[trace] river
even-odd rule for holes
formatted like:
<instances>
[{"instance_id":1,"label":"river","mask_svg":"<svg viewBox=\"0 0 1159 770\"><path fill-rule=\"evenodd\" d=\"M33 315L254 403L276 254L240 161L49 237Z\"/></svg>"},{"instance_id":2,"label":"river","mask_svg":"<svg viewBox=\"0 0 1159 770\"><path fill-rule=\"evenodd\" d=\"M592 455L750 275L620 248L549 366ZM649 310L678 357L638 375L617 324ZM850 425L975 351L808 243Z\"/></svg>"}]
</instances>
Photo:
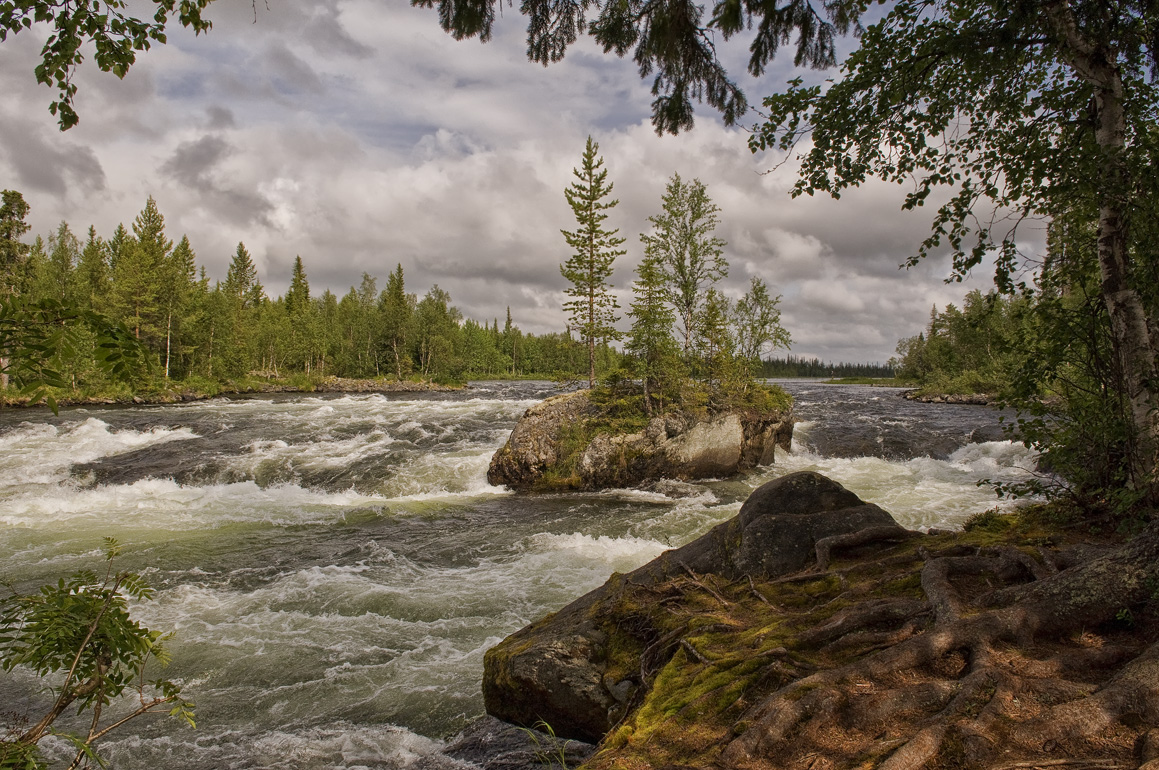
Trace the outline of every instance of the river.
<instances>
[{"instance_id":1,"label":"river","mask_svg":"<svg viewBox=\"0 0 1159 770\"><path fill-rule=\"evenodd\" d=\"M752 488L787 472L809 469L829 475L913 528L954 527L997 501L979 479L1021 479L1034 464L1031 452L1003 438L992 409L910 403L892 389L788 381L799 419L792 451L778 454L776 464L736 479L587 494L519 495L486 484L486 465L523 410L554 391L550 383L477 383L460 393L296 396L207 401L160 407L62 409L59 416L32 410L0 411L0 578L24 591L81 568L100 566L102 537L113 536L126 546L119 565L143 572L158 593L133 611L148 627L175 631L167 676L181 682L198 709L196 730L158 716L138 719L101 744L117 769L304 768L396 768L440 751L443 741L483 712L479 685L484 651L508 634L602 583L612 571L628 571L734 515ZM19 709L40 698L31 674L0 674L0 710ZM50 757L68 753L63 741L46 742Z\"/></svg>"}]
</instances>

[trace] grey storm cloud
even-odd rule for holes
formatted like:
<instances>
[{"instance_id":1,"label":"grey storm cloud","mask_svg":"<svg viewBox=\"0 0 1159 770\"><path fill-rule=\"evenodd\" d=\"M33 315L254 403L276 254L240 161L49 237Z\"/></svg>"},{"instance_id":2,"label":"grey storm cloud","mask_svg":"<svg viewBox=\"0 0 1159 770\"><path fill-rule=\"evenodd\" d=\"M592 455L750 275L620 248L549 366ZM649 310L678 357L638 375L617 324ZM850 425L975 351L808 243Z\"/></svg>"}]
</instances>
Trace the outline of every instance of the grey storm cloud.
<instances>
[{"instance_id":1,"label":"grey storm cloud","mask_svg":"<svg viewBox=\"0 0 1159 770\"><path fill-rule=\"evenodd\" d=\"M633 66L583 41L561 62L545 69L526 62L523 16L512 12L498 19L492 42L454 41L440 30L434 11L378 0L285 0L273 6L211 4L214 27L207 37L173 29L169 43L144 54L123 81L88 68L79 73L82 124L61 136L46 109L51 94L31 78L38 40L4 42L11 66L0 69L5 142L0 152L0 187L21 187L30 203L34 232L49 233L62 218L79 230L91 223L106 237L154 195L171 235L187 234L211 278L223 278L238 241L245 242L271 295L286 290L294 257L301 255L315 296L328 289L341 296L367 272L382 286L395 264L403 264L408 290L421 295L437 282L469 318L502 320L509 305L516 323L535 334L565 329L564 282L558 267L569 256L560 231L576 225L563 196L589 133L599 142L619 203L608 222L628 240L612 279L623 308L630 302L633 271L642 256L639 233L646 230L672 173L703 180L721 211L720 230L732 268L722 290L738 298L756 275L779 294L796 353L834 360L886 360L900 337L917 333L934 303L960 302L965 290L989 285L984 270L964 286L943 284L949 265L939 256L907 272L897 268L927 235L931 211L901 214L902 188L873 182L836 200L792 196L793 158L749 154L746 131L726 128L705 107L691 133L658 138L648 121L652 97ZM723 50L753 102L789 77L791 60L779 62L758 82L740 72L746 53L730 44Z\"/></svg>"},{"instance_id":2,"label":"grey storm cloud","mask_svg":"<svg viewBox=\"0 0 1159 770\"><path fill-rule=\"evenodd\" d=\"M207 126L210 130L221 130L233 128L237 125L233 112L227 108L215 105L212 105L206 108Z\"/></svg>"},{"instance_id":3,"label":"grey storm cloud","mask_svg":"<svg viewBox=\"0 0 1159 770\"><path fill-rule=\"evenodd\" d=\"M16 121L7 124L3 152L21 188L27 191L45 192L57 197L66 197L71 193L91 194L105 190L106 176L100 160L92 148L83 146L55 137L46 137L29 122Z\"/></svg>"},{"instance_id":4,"label":"grey storm cloud","mask_svg":"<svg viewBox=\"0 0 1159 770\"><path fill-rule=\"evenodd\" d=\"M338 16L339 2L318 3L314 9L314 14L306 26L306 39L311 48L319 54L326 57L348 57L354 59L367 59L373 54L373 48L356 40L345 27Z\"/></svg>"},{"instance_id":5,"label":"grey storm cloud","mask_svg":"<svg viewBox=\"0 0 1159 770\"><path fill-rule=\"evenodd\" d=\"M198 139L181 143L161 168L162 173L189 190L199 193L202 204L214 211L226 221L233 223L265 225L272 207L270 202L258 193L235 188L217 181L221 177L230 177L219 172L219 165L234 152L234 148L220 136L207 135Z\"/></svg>"},{"instance_id":6,"label":"grey storm cloud","mask_svg":"<svg viewBox=\"0 0 1159 770\"><path fill-rule=\"evenodd\" d=\"M204 189L212 186L209 177L217 163L230 154L232 149L228 143L219 136L209 135L196 140L181 143L170 158L162 165L162 171L170 175L179 182L190 187Z\"/></svg>"},{"instance_id":7,"label":"grey storm cloud","mask_svg":"<svg viewBox=\"0 0 1159 770\"><path fill-rule=\"evenodd\" d=\"M275 42L268 47L262 59L265 76L279 92L318 94L323 93L324 87L321 79L311 66L292 51L285 43Z\"/></svg>"}]
</instances>

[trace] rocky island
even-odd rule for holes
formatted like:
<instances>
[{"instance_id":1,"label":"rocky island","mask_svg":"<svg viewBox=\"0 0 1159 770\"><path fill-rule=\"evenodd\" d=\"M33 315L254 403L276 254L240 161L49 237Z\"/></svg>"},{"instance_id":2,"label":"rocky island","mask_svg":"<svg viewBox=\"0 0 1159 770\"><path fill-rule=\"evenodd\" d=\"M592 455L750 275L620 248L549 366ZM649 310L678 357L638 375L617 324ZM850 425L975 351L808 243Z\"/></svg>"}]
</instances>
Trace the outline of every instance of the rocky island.
<instances>
[{"instance_id":1,"label":"rocky island","mask_svg":"<svg viewBox=\"0 0 1159 770\"><path fill-rule=\"evenodd\" d=\"M629 487L660 478L697 479L729 476L754 466L772 464L775 446L788 451L792 436L792 410L787 404L774 409L738 408L699 413L677 410L628 423L627 430L601 430L601 419L607 413L587 389L552 397L528 409L518 422L506 444L494 454L488 472L488 482L518 490L571 488L588 490L615 487Z\"/></svg>"}]
</instances>

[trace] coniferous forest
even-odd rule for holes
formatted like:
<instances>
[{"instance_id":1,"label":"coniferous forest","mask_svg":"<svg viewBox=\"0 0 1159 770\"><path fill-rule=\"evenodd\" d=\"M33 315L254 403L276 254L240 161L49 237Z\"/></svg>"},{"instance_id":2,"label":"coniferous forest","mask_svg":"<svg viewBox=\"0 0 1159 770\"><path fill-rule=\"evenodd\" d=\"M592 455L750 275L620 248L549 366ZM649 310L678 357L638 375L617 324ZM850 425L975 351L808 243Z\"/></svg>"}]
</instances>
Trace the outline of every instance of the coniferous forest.
<instances>
[{"instance_id":1,"label":"coniferous forest","mask_svg":"<svg viewBox=\"0 0 1159 770\"><path fill-rule=\"evenodd\" d=\"M91 227L79 236L66 221L53 232L23 244L28 208L19 192L5 191L1 239L5 244L0 299L18 299L24 307L46 302L83 312L96 312L120 324L149 352L148 382L134 382L136 391L180 381L211 393L217 385L276 378L301 386L325 377L385 378L446 383L476 378L567 377L588 371L588 348L567 333L525 334L512 321L510 308L505 319L465 319L447 292L435 285L416 292L407 282L400 263L381 276L364 273L360 282L343 295L311 291L307 262L300 256L294 260L288 289L283 296L269 297L246 244L239 242L223 281L210 278L187 237L171 238L166 232L164 216L151 196L129 226L120 225L106 237ZM93 393L116 387L97 363L97 336L81 331L55 363L68 390ZM619 354L604 343L596 349L600 370L616 365Z\"/></svg>"}]
</instances>

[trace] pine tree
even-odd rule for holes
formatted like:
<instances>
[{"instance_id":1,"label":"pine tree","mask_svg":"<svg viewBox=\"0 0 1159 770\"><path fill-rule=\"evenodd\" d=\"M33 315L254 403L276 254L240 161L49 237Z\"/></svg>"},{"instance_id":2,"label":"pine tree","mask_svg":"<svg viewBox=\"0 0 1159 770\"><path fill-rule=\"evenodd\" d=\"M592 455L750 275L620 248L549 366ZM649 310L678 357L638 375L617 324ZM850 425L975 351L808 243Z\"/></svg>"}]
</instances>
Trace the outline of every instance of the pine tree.
<instances>
[{"instance_id":1,"label":"pine tree","mask_svg":"<svg viewBox=\"0 0 1159 770\"><path fill-rule=\"evenodd\" d=\"M239 242L237 249L229 267L223 289L242 309L254 309L265 299L264 290L258 279L256 267L250 255L243 242Z\"/></svg>"},{"instance_id":2,"label":"pine tree","mask_svg":"<svg viewBox=\"0 0 1159 770\"><path fill-rule=\"evenodd\" d=\"M107 244L97 234L94 226L90 226L86 243L81 252L77 268L78 300L82 309L104 312L111 292L110 273Z\"/></svg>"},{"instance_id":3,"label":"pine tree","mask_svg":"<svg viewBox=\"0 0 1159 770\"><path fill-rule=\"evenodd\" d=\"M598 146L589 135L583 156L581 169L572 169L576 180L565 191L565 197L574 212L579 227L573 232L561 230L568 245L574 250L572 256L560 268L561 274L573 284L565 292L574 299L564 303L564 309L569 312L569 325L576 330L587 347L589 364L589 387L595 387L596 341L621 338L615 327L617 303L608 280L612 274L614 260L627 252L616 248L626 241L617 236L618 230L604 230L603 223L608 216L605 212L618 204L618 200L605 201L613 189L613 184L607 181L608 170L602 168L604 159L597 157Z\"/></svg>"},{"instance_id":4,"label":"pine tree","mask_svg":"<svg viewBox=\"0 0 1159 770\"><path fill-rule=\"evenodd\" d=\"M667 185L662 201L663 213L649 218L653 226L652 234L640 234L647 256L655 259L666 282L668 299L677 314L685 355L690 355L696 344L695 338L699 315L705 306L709 289L727 275L728 266L722 255L726 243L711 234L719 222L719 208L708 198L705 186L697 178L687 185L675 173Z\"/></svg>"},{"instance_id":5,"label":"pine tree","mask_svg":"<svg viewBox=\"0 0 1159 770\"><path fill-rule=\"evenodd\" d=\"M23 281L22 275L26 264L30 248L19 239L29 231L29 225L24 221L30 210L21 193L13 190L4 190L1 195L2 204L0 208L0 299L17 294Z\"/></svg>"},{"instance_id":6,"label":"pine tree","mask_svg":"<svg viewBox=\"0 0 1159 770\"><path fill-rule=\"evenodd\" d=\"M407 351L407 345L412 319L412 300L406 295L402 265L398 264L395 271L389 275L387 287L382 297L381 306L382 330L384 344L393 359L396 377L400 382L404 376L404 370L409 370L412 364Z\"/></svg>"},{"instance_id":7,"label":"pine tree","mask_svg":"<svg viewBox=\"0 0 1159 770\"><path fill-rule=\"evenodd\" d=\"M637 279L633 286L634 299L628 314L634 319L625 347L627 352L635 356L635 373L643 382L645 408L650 416L653 412L653 401L666 385L675 385L674 381L682 378L677 372L678 349L671 330L676 317L667 303L664 278L656 259L646 257L637 268Z\"/></svg>"},{"instance_id":8,"label":"pine tree","mask_svg":"<svg viewBox=\"0 0 1159 770\"><path fill-rule=\"evenodd\" d=\"M183 351L186 334L186 317L191 307L196 281L196 257L187 237L183 236L181 240L171 253L163 258L161 269L162 280L158 295L159 307L164 316L164 348L163 355L165 380L169 379L173 360L174 346L176 342L178 356Z\"/></svg>"}]
</instances>

